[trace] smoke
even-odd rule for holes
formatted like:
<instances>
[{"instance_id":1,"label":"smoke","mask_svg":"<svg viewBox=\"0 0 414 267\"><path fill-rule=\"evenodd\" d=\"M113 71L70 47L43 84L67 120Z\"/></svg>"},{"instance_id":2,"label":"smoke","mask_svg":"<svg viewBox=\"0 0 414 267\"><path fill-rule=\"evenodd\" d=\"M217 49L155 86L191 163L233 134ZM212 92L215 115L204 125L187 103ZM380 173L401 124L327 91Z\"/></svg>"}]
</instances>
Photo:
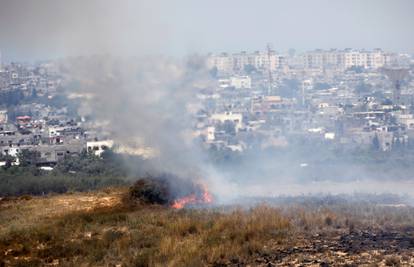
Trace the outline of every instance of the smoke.
<instances>
[{"instance_id":1,"label":"smoke","mask_svg":"<svg viewBox=\"0 0 414 267\"><path fill-rule=\"evenodd\" d=\"M197 92L211 84L203 58L195 55L179 60L163 56L176 43L182 44L173 33L191 33L200 37L198 25L202 25L216 36L216 30L225 25L228 20L226 9L221 10L223 25L214 28L208 23L190 24L197 16L189 16L182 23L189 29L179 29L167 18L173 11L174 1L154 1L74 0L70 1L52 0L27 1L19 0L3 0L0 7L1 37L13 44L6 53L13 57L38 59L44 56L67 55L77 56L59 61L60 69L68 80L76 81L78 93L92 95L84 101L80 112L106 124L103 128L121 146L135 148L150 148L156 157L150 163L154 169L160 172L171 172L177 175L194 179L202 179L222 201L241 196L264 195L268 196L310 193L336 193L397 191L413 194L410 186L403 182L392 187L392 182L381 182L379 169L373 171L363 165L342 164L340 159L312 160L300 154L317 154L318 150L313 147L311 151L294 148L295 153L266 154L258 150L244 156L242 160L220 167L211 164L192 135L194 114L198 109ZM247 21L253 32L257 32L255 26L244 17L231 23ZM222 37L227 40L234 29L227 29ZM245 40L246 31L239 31L243 39L237 40ZM212 15L216 10L208 9ZM209 14L207 22L213 20ZM246 15L252 11L248 7Z\"/></svg>"},{"instance_id":2,"label":"smoke","mask_svg":"<svg viewBox=\"0 0 414 267\"><path fill-rule=\"evenodd\" d=\"M78 84L77 88L69 88L72 92L76 89L78 94L89 95L83 101L81 111L85 116L92 117L94 121L104 122L103 130L108 132L106 137L113 138L120 151L125 151L125 147L129 148L127 152L151 151L151 159L146 161L146 167L150 175L156 174L169 173L206 185L218 197L222 200L236 197L236 184L223 176L208 159L206 151L202 150L199 141L194 133L195 116L202 106L197 97L197 93L201 90L212 86L212 81L205 65L205 58L195 55L189 56L183 60L161 57L124 58L106 55L96 56L71 58L60 61L60 69L73 84ZM131 158L127 157L126 163L135 174L138 170Z\"/></svg>"},{"instance_id":3,"label":"smoke","mask_svg":"<svg viewBox=\"0 0 414 267\"><path fill-rule=\"evenodd\" d=\"M91 95L84 104L90 112L90 116L97 120L106 122L111 137L123 147L128 147L132 149L148 148L159 161L159 169L173 172L177 174L186 175L197 173L197 161L200 161L200 154L194 144L191 130L197 102L196 95L199 89L208 86L209 81L204 64L203 58L194 56L182 61L162 57L132 58L125 59L111 56L94 56L90 57L75 58L63 61L61 67L62 71L72 79L80 84L80 93Z\"/></svg>"},{"instance_id":4,"label":"smoke","mask_svg":"<svg viewBox=\"0 0 414 267\"><path fill-rule=\"evenodd\" d=\"M255 150L245 153L233 163L221 165L215 171L224 182L229 186L224 200L230 201L247 197L266 197L270 198L281 196L304 196L308 195L319 196L345 194L349 196L356 194L396 194L402 196L414 197L412 173L413 167L404 166L403 160L399 163L383 159L379 161L372 159L370 155L360 156L356 155L340 156L324 151L323 147L312 147L312 149L292 145L288 148L269 151ZM396 155L387 155L392 158Z\"/></svg>"},{"instance_id":5,"label":"smoke","mask_svg":"<svg viewBox=\"0 0 414 267\"><path fill-rule=\"evenodd\" d=\"M155 158L147 161L146 170L173 173L180 176L207 181L214 169L208 162L193 136L194 113L198 110L196 94L200 89L208 87L210 82L203 57L195 55L187 56L181 60L165 56L177 40L173 35L177 26L167 22L175 5L164 1L127 1L99 0L81 1L41 0L36 2L21 0L6 0L1 3L0 15L2 24L0 36L14 45L5 51L10 58L40 59L65 55L58 63L60 71L68 82L68 94L77 93L88 97L83 99L79 112L80 116L91 117L101 125L99 134L106 138L114 139L120 150L125 150L129 153L140 153ZM134 162L126 161L127 165L132 169L136 169ZM217 188L223 188L223 181L217 180ZM21 19L16 20L17 13Z\"/></svg>"},{"instance_id":6,"label":"smoke","mask_svg":"<svg viewBox=\"0 0 414 267\"><path fill-rule=\"evenodd\" d=\"M195 121L195 114L202 106L197 97L199 91L213 86L203 57L193 55L181 60L165 57L122 57L105 55L65 59L61 63L61 72L66 74L68 80L76 81L79 85L79 93L91 95L83 104L83 112L98 121L104 122L109 136L122 146L136 148L148 148L153 149L155 158L147 162L153 171L160 173L167 172L206 184L222 204L245 197L313 194L311 195L332 194L377 193L394 193L412 195L410 176L407 169L400 169L395 164L391 167L379 168L379 163L359 163L357 155L346 158L323 146L316 148L312 145L291 145L287 148L270 150L253 149L234 161L221 164L213 164L207 156L207 152L200 147L196 138L192 135Z\"/></svg>"},{"instance_id":7,"label":"smoke","mask_svg":"<svg viewBox=\"0 0 414 267\"><path fill-rule=\"evenodd\" d=\"M0 40L1 48L5 57L27 60L98 54L108 54L129 56L133 55L137 56L148 54L163 54L168 49L168 45L171 41L171 26L164 20L163 12L165 5L160 1L140 1L127 0L123 1L105 0L90 0L86 1L78 0L69 1L57 0L41 0L37 1L17 0L5 0L0 2Z\"/></svg>"}]
</instances>

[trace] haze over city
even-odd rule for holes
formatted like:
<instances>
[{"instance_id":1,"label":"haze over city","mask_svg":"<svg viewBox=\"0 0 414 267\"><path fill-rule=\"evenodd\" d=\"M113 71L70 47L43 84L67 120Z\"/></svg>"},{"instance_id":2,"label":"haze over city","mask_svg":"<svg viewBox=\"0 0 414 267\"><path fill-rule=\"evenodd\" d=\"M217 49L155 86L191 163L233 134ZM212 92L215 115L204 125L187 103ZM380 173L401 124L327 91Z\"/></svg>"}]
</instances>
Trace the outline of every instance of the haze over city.
<instances>
[{"instance_id":1,"label":"haze over city","mask_svg":"<svg viewBox=\"0 0 414 267\"><path fill-rule=\"evenodd\" d=\"M397 52L413 52L414 34L413 30L414 20L411 12L414 8L414 3L409 0L369 0L363 1L353 0L271 1L267 0L253 1L192 1L188 0L168 1L96 1L65 1L43 0L39 1L3 0L0 4L0 47L5 61L22 60L37 60L79 55L103 53L131 55L160 54L180 56L192 53L250 50L260 50L268 43L272 43L277 51L286 51L291 48L301 51L317 49L342 48L372 49L377 47Z\"/></svg>"}]
</instances>

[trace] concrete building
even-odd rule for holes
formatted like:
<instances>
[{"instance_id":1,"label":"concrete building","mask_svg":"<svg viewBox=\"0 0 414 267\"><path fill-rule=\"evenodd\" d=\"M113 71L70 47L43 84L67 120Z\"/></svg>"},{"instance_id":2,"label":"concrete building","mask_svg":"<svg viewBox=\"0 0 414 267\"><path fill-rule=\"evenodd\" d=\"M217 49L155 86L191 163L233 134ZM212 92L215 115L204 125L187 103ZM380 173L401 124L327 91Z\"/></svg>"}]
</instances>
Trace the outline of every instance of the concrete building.
<instances>
[{"instance_id":1,"label":"concrete building","mask_svg":"<svg viewBox=\"0 0 414 267\"><path fill-rule=\"evenodd\" d=\"M303 65L305 69L345 69L355 67L371 68L375 69L383 67L386 63L386 54L382 50L378 49L372 51L358 50L347 49L345 50L317 50L304 53L303 58Z\"/></svg>"},{"instance_id":2,"label":"concrete building","mask_svg":"<svg viewBox=\"0 0 414 267\"><path fill-rule=\"evenodd\" d=\"M88 152L92 152L97 156L101 156L104 151L113 147L114 143L113 140L104 140L100 141L88 141L86 144L87 150Z\"/></svg>"},{"instance_id":3,"label":"concrete building","mask_svg":"<svg viewBox=\"0 0 414 267\"><path fill-rule=\"evenodd\" d=\"M216 121L223 123L227 121L230 121L234 123L236 128L236 131L241 128L242 128L242 124L243 118L242 114L229 112L224 112L226 113L220 113L212 114L211 116L211 120Z\"/></svg>"},{"instance_id":4,"label":"concrete building","mask_svg":"<svg viewBox=\"0 0 414 267\"><path fill-rule=\"evenodd\" d=\"M212 68L216 67L219 72L224 73L239 73L244 71L246 66L249 65L260 71L270 70L273 71L283 68L287 61L284 56L278 54L274 51L266 52L256 51L252 53L248 53L243 51L239 53L230 54L224 53L217 55L209 55L207 62L208 67Z\"/></svg>"},{"instance_id":5,"label":"concrete building","mask_svg":"<svg viewBox=\"0 0 414 267\"><path fill-rule=\"evenodd\" d=\"M0 110L0 124L4 124L7 123L8 119L8 115L7 110Z\"/></svg>"},{"instance_id":6,"label":"concrete building","mask_svg":"<svg viewBox=\"0 0 414 267\"><path fill-rule=\"evenodd\" d=\"M234 76L230 78L230 86L234 87L237 89L250 89L251 87L251 78L248 76Z\"/></svg>"},{"instance_id":7,"label":"concrete building","mask_svg":"<svg viewBox=\"0 0 414 267\"><path fill-rule=\"evenodd\" d=\"M220 72L225 73L229 73L233 71L234 69L234 64L233 57L226 53L223 53L219 55L211 55L208 57L207 64L210 69L215 67Z\"/></svg>"},{"instance_id":8,"label":"concrete building","mask_svg":"<svg viewBox=\"0 0 414 267\"><path fill-rule=\"evenodd\" d=\"M209 127L207 127L206 132L206 140L207 142L212 141L216 140L215 139L215 127L211 126Z\"/></svg>"}]
</instances>

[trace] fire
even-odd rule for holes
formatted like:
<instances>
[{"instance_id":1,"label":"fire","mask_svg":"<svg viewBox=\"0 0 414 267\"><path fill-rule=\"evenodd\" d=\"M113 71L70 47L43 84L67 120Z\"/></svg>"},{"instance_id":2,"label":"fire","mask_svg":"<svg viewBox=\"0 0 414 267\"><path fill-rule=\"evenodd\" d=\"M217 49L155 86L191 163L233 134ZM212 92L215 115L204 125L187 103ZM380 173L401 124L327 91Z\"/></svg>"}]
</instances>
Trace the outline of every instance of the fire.
<instances>
[{"instance_id":1,"label":"fire","mask_svg":"<svg viewBox=\"0 0 414 267\"><path fill-rule=\"evenodd\" d=\"M173 202L172 207L176 209L180 209L184 207L185 205L195 203L197 202L197 198L195 194L191 194L191 195L180 198L174 201L174 204Z\"/></svg>"},{"instance_id":2,"label":"fire","mask_svg":"<svg viewBox=\"0 0 414 267\"><path fill-rule=\"evenodd\" d=\"M205 186L203 186L203 198L202 196L203 203L212 203L213 199L211 194L209 192Z\"/></svg>"},{"instance_id":3,"label":"fire","mask_svg":"<svg viewBox=\"0 0 414 267\"><path fill-rule=\"evenodd\" d=\"M190 204L205 204L210 203L214 200L213 199L212 195L210 194L205 186L202 186L202 194L198 195L194 193L193 193L189 195L175 200L171 206L172 208L177 209L181 209Z\"/></svg>"}]
</instances>

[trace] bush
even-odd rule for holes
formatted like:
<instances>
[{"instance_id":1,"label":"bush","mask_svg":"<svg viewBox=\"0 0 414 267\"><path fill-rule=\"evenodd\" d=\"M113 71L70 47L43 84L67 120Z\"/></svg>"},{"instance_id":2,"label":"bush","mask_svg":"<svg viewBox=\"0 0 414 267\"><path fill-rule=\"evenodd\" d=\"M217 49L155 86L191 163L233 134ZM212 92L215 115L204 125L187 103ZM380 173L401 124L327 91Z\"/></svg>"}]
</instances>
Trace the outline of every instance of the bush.
<instances>
[{"instance_id":1,"label":"bush","mask_svg":"<svg viewBox=\"0 0 414 267\"><path fill-rule=\"evenodd\" d=\"M53 171L49 172L40 170L36 164L40 156L38 152L24 150L19 154L20 166L8 166L4 168L0 168L0 196L15 196L27 194L32 195L40 195L50 193L64 193L70 191L87 191L105 187L131 184L126 180L127 174L120 157L111 151L107 151L102 158L98 157L91 153L83 152L79 155L72 155L68 156L63 160L58 162Z\"/></svg>"},{"instance_id":2,"label":"bush","mask_svg":"<svg viewBox=\"0 0 414 267\"><path fill-rule=\"evenodd\" d=\"M127 200L130 204L136 204L136 202L140 202L154 204L161 204L163 205L168 203L171 199L168 186L165 180L153 178L149 177L150 178L143 178L138 180L134 185L130 187Z\"/></svg>"},{"instance_id":3,"label":"bush","mask_svg":"<svg viewBox=\"0 0 414 267\"><path fill-rule=\"evenodd\" d=\"M131 186L127 195L124 199L125 204L133 206L139 203L154 204L159 204L164 205L170 203L175 199L190 195L190 194L201 195L204 189L190 179L186 179L170 174L163 174L155 177L149 176L138 179L133 186Z\"/></svg>"},{"instance_id":4,"label":"bush","mask_svg":"<svg viewBox=\"0 0 414 267\"><path fill-rule=\"evenodd\" d=\"M87 191L112 186L128 185L128 181L125 179L120 177L102 176L92 177L84 176L80 177L67 174L53 174L43 173L40 175L35 175L27 171L17 171L13 173L8 171L0 171L0 196L10 196L33 195L41 195L51 193L65 193L69 191Z\"/></svg>"},{"instance_id":5,"label":"bush","mask_svg":"<svg viewBox=\"0 0 414 267\"><path fill-rule=\"evenodd\" d=\"M400 266L400 259L396 256L390 256L386 258L385 263L386 266Z\"/></svg>"}]
</instances>

